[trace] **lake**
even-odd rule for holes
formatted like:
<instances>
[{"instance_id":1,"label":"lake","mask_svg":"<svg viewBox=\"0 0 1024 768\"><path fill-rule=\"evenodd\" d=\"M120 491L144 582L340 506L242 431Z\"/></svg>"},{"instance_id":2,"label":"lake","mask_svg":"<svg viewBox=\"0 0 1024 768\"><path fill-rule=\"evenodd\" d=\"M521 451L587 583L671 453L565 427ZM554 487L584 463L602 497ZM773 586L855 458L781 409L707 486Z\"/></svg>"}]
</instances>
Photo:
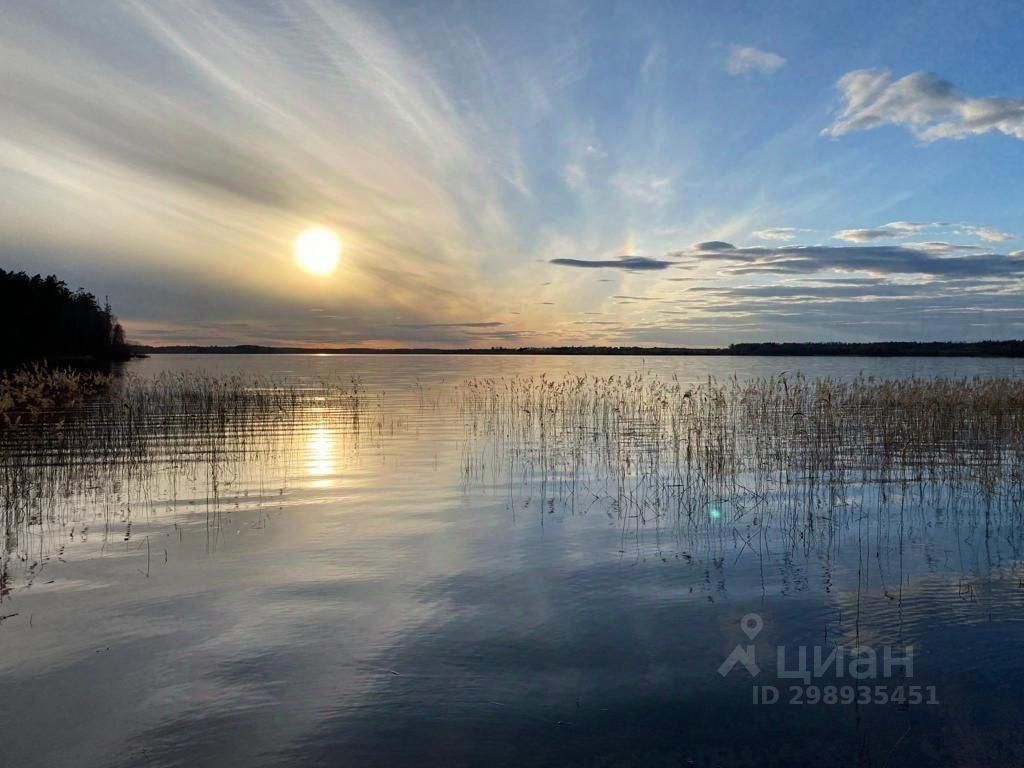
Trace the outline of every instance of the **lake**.
<instances>
[{"instance_id":1,"label":"lake","mask_svg":"<svg viewBox=\"0 0 1024 768\"><path fill-rule=\"evenodd\" d=\"M27 424L4 458L5 532L0 600L0 750L10 766L436 765L587 766L1005 765L1023 762L1024 530L1020 444L985 437L1020 434L1017 403L969 421L923 408L919 430L958 429L952 441L921 442L912 455L885 437L917 426L867 407L849 419L799 378L866 382L835 392L879 403L869 377L893 380L1024 376L1024 361L995 359L466 356L181 356L155 356L126 365L126 391L148 392L142 405L90 406L35 428ZM770 382L772 404L812 398L833 420L826 436L819 411L774 408L763 433L754 420L757 391L740 388L754 378ZM199 371L257 392L239 399L211 385L179 395ZM675 416L703 396L711 418ZM726 385L728 402L706 386L709 378ZM908 402L898 384L891 403Z\"/></svg>"}]
</instances>

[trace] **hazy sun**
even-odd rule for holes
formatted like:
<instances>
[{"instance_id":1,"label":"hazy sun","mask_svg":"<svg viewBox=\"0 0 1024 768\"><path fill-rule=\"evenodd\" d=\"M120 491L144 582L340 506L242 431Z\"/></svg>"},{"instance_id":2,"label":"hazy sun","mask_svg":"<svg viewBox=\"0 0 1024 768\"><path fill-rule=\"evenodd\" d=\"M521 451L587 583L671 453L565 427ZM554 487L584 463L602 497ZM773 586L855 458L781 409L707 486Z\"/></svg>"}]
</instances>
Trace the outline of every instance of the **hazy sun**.
<instances>
[{"instance_id":1,"label":"hazy sun","mask_svg":"<svg viewBox=\"0 0 1024 768\"><path fill-rule=\"evenodd\" d=\"M329 229L318 227L305 230L297 237L294 248L296 261L303 270L318 276L326 276L334 272L338 265L341 251L341 244L336 234Z\"/></svg>"}]
</instances>

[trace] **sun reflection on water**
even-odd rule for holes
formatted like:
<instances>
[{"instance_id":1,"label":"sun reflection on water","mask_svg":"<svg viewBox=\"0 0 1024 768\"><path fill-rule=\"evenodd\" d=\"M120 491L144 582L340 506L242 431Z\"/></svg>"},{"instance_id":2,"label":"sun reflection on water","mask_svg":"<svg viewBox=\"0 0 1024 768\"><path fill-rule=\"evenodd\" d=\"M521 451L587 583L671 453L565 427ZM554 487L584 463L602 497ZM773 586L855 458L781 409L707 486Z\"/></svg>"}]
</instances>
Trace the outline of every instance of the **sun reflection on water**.
<instances>
[{"instance_id":1,"label":"sun reflection on water","mask_svg":"<svg viewBox=\"0 0 1024 768\"><path fill-rule=\"evenodd\" d=\"M306 471L311 480L310 485L315 488L326 488L331 487L335 484L336 476L335 451L335 438L330 429L324 426L317 426L310 431L306 447Z\"/></svg>"}]
</instances>

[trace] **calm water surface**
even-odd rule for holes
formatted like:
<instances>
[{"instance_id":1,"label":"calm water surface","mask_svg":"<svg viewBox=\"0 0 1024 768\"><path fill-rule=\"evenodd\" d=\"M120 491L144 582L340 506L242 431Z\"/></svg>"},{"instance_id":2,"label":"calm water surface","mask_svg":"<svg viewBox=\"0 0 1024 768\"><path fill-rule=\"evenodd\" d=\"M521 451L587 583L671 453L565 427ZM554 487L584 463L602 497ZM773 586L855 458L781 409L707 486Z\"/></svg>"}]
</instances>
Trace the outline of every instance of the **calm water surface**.
<instances>
[{"instance_id":1,"label":"calm water surface","mask_svg":"<svg viewBox=\"0 0 1024 768\"><path fill-rule=\"evenodd\" d=\"M822 496L789 497L807 524L773 527L751 539L751 514L734 505L683 521L609 488L582 456L571 473L528 445L515 445L483 428L450 393L468 378L645 373L683 382L800 372L809 377L1022 375L1018 361L960 359L164 356L131 363L132 377L196 370L307 386L322 380L359 381L364 405L358 415L307 409L299 423L266 422L254 451L211 459L198 431L180 439L196 451L194 461L164 460L157 451L125 478L89 472L25 492L30 521L7 534L0 628L0 754L9 766L438 765L580 766L1005 765L1023 761L1024 575L1020 510L1011 502L988 508L969 490L862 487L856 500L828 500L830 525L815 524ZM879 649L875 678L815 677L809 687L844 686L920 687L925 701L818 703L811 689L791 693L800 647L830 649L838 645ZM755 678L740 664L724 677L718 669L738 645L754 647L760 672ZM902 655L912 646L913 668L882 678L883 647ZM753 685L775 686L781 701L754 705Z\"/></svg>"}]
</instances>

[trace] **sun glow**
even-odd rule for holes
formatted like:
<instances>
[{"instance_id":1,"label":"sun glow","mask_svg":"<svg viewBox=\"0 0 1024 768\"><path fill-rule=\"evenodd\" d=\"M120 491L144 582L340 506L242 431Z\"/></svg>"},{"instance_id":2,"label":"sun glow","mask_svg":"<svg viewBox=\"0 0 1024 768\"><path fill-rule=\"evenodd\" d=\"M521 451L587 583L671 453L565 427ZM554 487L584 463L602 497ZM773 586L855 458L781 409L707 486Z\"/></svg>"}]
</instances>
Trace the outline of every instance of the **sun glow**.
<instances>
[{"instance_id":1,"label":"sun glow","mask_svg":"<svg viewBox=\"0 0 1024 768\"><path fill-rule=\"evenodd\" d=\"M341 242L335 233L326 228L318 227L305 230L296 239L294 249L296 262L304 270L314 275L321 276L327 276L335 271L339 263L341 248Z\"/></svg>"},{"instance_id":2,"label":"sun glow","mask_svg":"<svg viewBox=\"0 0 1024 768\"><path fill-rule=\"evenodd\" d=\"M306 446L307 460L306 470L312 487L321 488L331 487L336 473L335 458L335 443L334 436L330 430L321 426L313 429L308 437Z\"/></svg>"}]
</instances>

